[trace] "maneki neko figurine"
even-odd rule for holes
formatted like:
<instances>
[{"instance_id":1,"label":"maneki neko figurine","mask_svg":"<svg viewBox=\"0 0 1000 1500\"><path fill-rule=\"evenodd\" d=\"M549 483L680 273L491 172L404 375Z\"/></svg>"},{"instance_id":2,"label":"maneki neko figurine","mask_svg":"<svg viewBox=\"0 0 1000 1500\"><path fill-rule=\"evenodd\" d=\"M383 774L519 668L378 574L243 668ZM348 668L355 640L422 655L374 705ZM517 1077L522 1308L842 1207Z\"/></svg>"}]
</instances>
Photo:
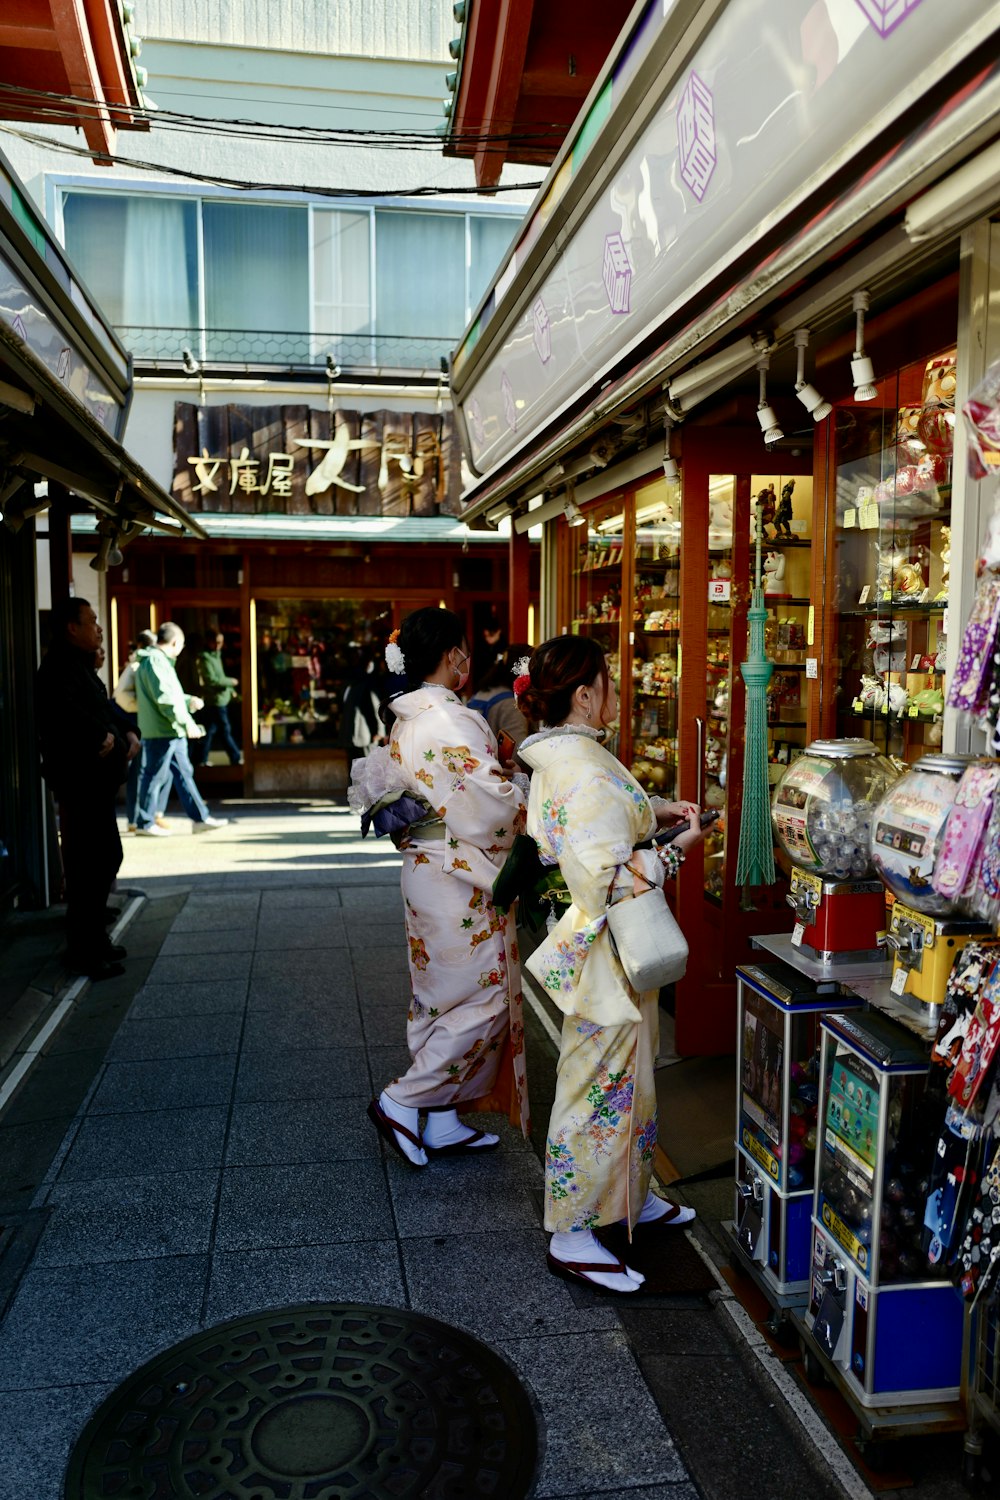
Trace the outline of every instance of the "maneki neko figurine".
<instances>
[{"instance_id":1,"label":"maneki neko figurine","mask_svg":"<svg viewBox=\"0 0 1000 1500\"><path fill-rule=\"evenodd\" d=\"M786 561L783 554L773 551L768 551L764 557L763 569L764 576L763 581L765 597L773 598L790 597L787 592L785 584Z\"/></svg>"}]
</instances>

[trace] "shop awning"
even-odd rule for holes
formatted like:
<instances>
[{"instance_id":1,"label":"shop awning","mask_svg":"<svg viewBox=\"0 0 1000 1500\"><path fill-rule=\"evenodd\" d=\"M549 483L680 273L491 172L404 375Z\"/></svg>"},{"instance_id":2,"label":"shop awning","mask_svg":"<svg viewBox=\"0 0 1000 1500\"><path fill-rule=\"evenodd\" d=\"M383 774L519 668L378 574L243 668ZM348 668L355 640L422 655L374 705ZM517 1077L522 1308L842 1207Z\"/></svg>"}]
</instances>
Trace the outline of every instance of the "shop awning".
<instances>
[{"instance_id":1,"label":"shop awning","mask_svg":"<svg viewBox=\"0 0 1000 1500\"><path fill-rule=\"evenodd\" d=\"M61 484L101 517L110 519L109 535L119 527L127 534L148 526L161 530L205 536L203 528L147 473L74 395L70 393L0 316L0 506L15 513L34 483L43 480Z\"/></svg>"},{"instance_id":2,"label":"shop awning","mask_svg":"<svg viewBox=\"0 0 1000 1500\"><path fill-rule=\"evenodd\" d=\"M494 530L472 530L455 517L359 517L207 514L201 512L199 534L212 540L383 543L399 544L454 543L477 545L497 545L506 539ZM93 524L87 517L74 517L73 529L76 534L94 532Z\"/></svg>"},{"instance_id":3,"label":"shop awning","mask_svg":"<svg viewBox=\"0 0 1000 1500\"><path fill-rule=\"evenodd\" d=\"M819 316L844 290L830 273L884 242L885 259L902 265L913 252L901 228L907 204L995 138L1000 128L1000 4L955 0L946 15L932 4L813 6L805 18L798 0L773 0L763 25L759 6L744 0L712 5L679 0L637 8L453 359L452 388L467 453L482 481L467 493L469 521L524 493L560 456L640 401L664 404L664 385L712 350L759 330L783 339L798 325L782 321L794 297L797 317Z\"/></svg>"}]
</instances>

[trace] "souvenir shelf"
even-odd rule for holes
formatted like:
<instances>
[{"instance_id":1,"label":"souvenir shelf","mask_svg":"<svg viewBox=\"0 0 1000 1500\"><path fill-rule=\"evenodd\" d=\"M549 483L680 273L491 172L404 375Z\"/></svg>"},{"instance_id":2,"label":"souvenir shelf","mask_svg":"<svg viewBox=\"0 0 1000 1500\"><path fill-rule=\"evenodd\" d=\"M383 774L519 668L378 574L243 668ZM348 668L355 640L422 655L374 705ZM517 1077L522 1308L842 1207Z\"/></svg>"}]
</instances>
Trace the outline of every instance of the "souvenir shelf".
<instances>
[{"instance_id":1,"label":"souvenir shelf","mask_svg":"<svg viewBox=\"0 0 1000 1500\"><path fill-rule=\"evenodd\" d=\"M632 686L631 725L631 763L634 774L649 791L672 800L677 799L678 725L677 690L680 648L680 497L676 487L659 481L639 490L636 496L631 668Z\"/></svg>"},{"instance_id":2,"label":"souvenir shelf","mask_svg":"<svg viewBox=\"0 0 1000 1500\"><path fill-rule=\"evenodd\" d=\"M952 451L954 427L955 353L951 349L927 361L905 367L880 383L875 401L842 405L835 412L836 501L834 602L836 641L831 682L836 677L833 730L838 736L868 736L885 752L910 762L941 745L949 581Z\"/></svg>"}]
</instances>

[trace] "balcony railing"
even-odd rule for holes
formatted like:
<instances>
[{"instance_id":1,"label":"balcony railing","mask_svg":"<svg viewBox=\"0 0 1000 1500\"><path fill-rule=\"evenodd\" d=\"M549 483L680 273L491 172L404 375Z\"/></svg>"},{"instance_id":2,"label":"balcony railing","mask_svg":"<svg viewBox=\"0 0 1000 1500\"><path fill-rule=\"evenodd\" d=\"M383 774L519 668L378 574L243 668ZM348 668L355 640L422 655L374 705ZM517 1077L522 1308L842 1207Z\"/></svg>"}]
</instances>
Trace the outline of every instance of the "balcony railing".
<instances>
[{"instance_id":1,"label":"balcony railing","mask_svg":"<svg viewBox=\"0 0 1000 1500\"><path fill-rule=\"evenodd\" d=\"M304 374L357 373L373 376L405 375L409 379L438 379L456 342L453 335L414 337L367 332L345 333L300 332L213 328L118 325L115 330L138 368L169 371L185 370L192 375L213 370L220 373L289 372Z\"/></svg>"}]
</instances>

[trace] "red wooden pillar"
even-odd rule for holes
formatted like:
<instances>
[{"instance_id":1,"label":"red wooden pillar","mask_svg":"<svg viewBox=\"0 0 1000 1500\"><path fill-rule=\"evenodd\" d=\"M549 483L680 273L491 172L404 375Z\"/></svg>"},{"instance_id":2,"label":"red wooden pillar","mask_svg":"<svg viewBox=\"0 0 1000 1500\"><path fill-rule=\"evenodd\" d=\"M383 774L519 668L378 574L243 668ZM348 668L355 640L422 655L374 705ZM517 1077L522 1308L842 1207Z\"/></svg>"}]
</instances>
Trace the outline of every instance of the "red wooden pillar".
<instances>
[{"instance_id":1,"label":"red wooden pillar","mask_svg":"<svg viewBox=\"0 0 1000 1500\"><path fill-rule=\"evenodd\" d=\"M514 642L527 641L529 598L529 558L530 546L528 532L518 533L512 524L508 556L508 640Z\"/></svg>"}]
</instances>

